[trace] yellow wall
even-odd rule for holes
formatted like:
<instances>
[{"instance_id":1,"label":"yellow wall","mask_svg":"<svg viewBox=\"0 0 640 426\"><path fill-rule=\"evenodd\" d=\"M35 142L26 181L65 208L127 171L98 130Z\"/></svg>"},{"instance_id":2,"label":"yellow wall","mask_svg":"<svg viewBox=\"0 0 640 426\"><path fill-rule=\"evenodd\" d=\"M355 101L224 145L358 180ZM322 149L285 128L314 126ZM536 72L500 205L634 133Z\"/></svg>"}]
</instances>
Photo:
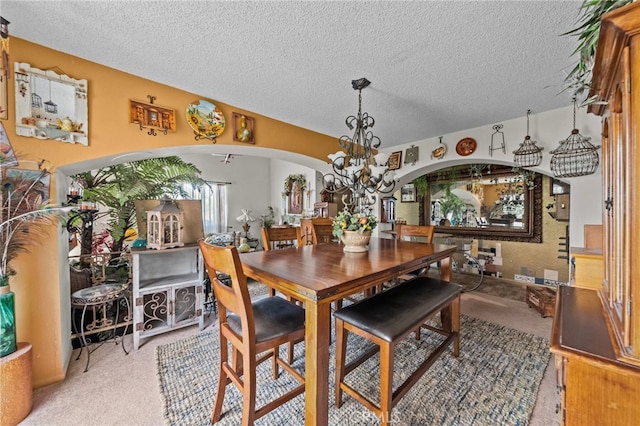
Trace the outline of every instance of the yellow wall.
<instances>
[{"instance_id":1,"label":"yellow wall","mask_svg":"<svg viewBox=\"0 0 640 426\"><path fill-rule=\"evenodd\" d=\"M54 69L75 78L88 80L89 134L89 146L16 136L15 131L14 100L14 77L9 78L9 119L2 122L18 158L26 160L46 159L51 170L61 166L115 154L178 146L209 145L210 140L195 141L193 131L186 121L185 112L187 105L203 97L144 79L13 37L10 38L10 54L11 72L15 62L25 62L41 70ZM16 295L16 308L18 340L32 342L34 359L33 378L36 387L64 379L67 361L62 358L62 347L69 344L60 334L61 315L70 315L66 312L60 312L60 299L69 296L61 293L58 243L61 233L51 229L50 238L43 238L43 244L19 258L18 274L11 279L11 286ZM336 147L336 139L206 98L222 110L226 119L226 129L217 139L217 144L248 146L232 140L231 121L232 112L244 113L254 118L256 146L290 151L324 160ZM165 135L151 136L129 122L128 99L146 100L148 95L156 96L155 104L175 109L177 117L177 132ZM51 197L56 193L55 175L52 175Z\"/></svg>"}]
</instances>

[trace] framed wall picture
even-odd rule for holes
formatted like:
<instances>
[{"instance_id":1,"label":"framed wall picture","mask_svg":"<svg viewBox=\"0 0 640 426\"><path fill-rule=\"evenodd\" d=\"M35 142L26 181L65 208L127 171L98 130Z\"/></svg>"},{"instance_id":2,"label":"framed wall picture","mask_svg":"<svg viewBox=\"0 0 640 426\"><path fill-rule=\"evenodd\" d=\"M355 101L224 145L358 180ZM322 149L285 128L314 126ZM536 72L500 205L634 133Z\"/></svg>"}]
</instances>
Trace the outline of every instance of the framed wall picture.
<instances>
[{"instance_id":1,"label":"framed wall picture","mask_svg":"<svg viewBox=\"0 0 640 426\"><path fill-rule=\"evenodd\" d=\"M416 189L414 184L405 184L401 189L401 202L416 202Z\"/></svg>"},{"instance_id":2,"label":"framed wall picture","mask_svg":"<svg viewBox=\"0 0 640 426\"><path fill-rule=\"evenodd\" d=\"M236 113L232 113L233 125L233 140L235 141L248 143L255 144L254 133L254 118L241 114Z\"/></svg>"},{"instance_id":3,"label":"framed wall picture","mask_svg":"<svg viewBox=\"0 0 640 426\"><path fill-rule=\"evenodd\" d=\"M87 146L89 132L87 95L88 87L86 79L76 79L52 70L43 70L33 67L27 63L14 62L14 72L16 135L48 140L53 140Z\"/></svg>"},{"instance_id":4,"label":"framed wall picture","mask_svg":"<svg viewBox=\"0 0 640 426\"><path fill-rule=\"evenodd\" d=\"M148 103L133 99L129 99L129 123L140 125L140 129L148 128L161 131L165 134L169 131L176 132L176 125L175 110L167 107L163 107L152 103Z\"/></svg>"},{"instance_id":5,"label":"framed wall picture","mask_svg":"<svg viewBox=\"0 0 640 426\"><path fill-rule=\"evenodd\" d=\"M389 156L388 161L388 169L391 170L395 170L400 169L401 165L401 163L402 151L396 151L398 152L394 152Z\"/></svg>"},{"instance_id":6,"label":"framed wall picture","mask_svg":"<svg viewBox=\"0 0 640 426\"><path fill-rule=\"evenodd\" d=\"M554 178L553 177L550 181L550 195L553 195L566 194L570 192L570 184L566 183Z\"/></svg>"}]
</instances>

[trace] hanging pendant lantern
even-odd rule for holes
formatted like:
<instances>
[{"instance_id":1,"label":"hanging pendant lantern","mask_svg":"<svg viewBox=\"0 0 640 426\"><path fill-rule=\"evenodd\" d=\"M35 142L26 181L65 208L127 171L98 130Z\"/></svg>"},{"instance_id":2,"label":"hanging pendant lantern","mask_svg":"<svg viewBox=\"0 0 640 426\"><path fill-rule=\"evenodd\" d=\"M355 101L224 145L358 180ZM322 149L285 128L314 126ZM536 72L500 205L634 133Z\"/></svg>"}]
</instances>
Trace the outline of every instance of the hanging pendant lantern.
<instances>
[{"instance_id":1,"label":"hanging pendant lantern","mask_svg":"<svg viewBox=\"0 0 640 426\"><path fill-rule=\"evenodd\" d=\"M29 82L33 82L33 89L31 93L31 102L32 108L42 108L42 101L41 96L37 94L37 81L35 77L31 77L31 81Z\"/></svg>"},{"instance_id":2,"label":"hanging pendant lantern","mask_svg":"<svg viewBox=\"0 0 640 426\"><path fill-rule=\"evenodd\" d=\"M44 103L45 108L45 112L53 114L57 114L57 104L54 103L51 99L51 80L49 80L49 99L48 101Z\"/></svg>"},{"instance_id":3,"label":"hanging pendant lantern","mask_svg":"<svg viewBox=\"0 0 640 426\"><path fill-rule=\"evenodd\" d=\"M601 146L594 146L590 141L591 138L582 136L576 126L576 99L574 96L573 101L574 106L573 117L573 129L570 136L566 139L560 142L560 146L556 149L550 152L552 155L550 167L555 177L575 177L593 174L597 169L599 162L599 156L597 150Z\"/></svg>"},{"instance_id":4,"label":"hanging pendant lantern","mask_svg":"<svg viewBox=\"0 0 640 426\"><path fill-rule=\"evenodd\" d=\"M520 167L532 167L540 165L542 160L542 152L543 148L536 145L536 141L531 140L529 133L529 117L532 110L527 110L527 132L524 141L522 142L517 150L513 151L515 164Z\"/></svg>"}]
</instances>

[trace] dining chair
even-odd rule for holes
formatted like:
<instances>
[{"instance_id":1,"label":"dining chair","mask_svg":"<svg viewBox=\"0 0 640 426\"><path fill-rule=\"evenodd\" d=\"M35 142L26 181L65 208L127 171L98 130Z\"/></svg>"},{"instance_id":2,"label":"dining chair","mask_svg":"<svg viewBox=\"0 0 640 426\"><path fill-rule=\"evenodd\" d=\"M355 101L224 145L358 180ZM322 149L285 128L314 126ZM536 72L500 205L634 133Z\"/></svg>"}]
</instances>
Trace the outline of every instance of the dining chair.
<instances>
[{"instance_id":1,"label":"dining chair","mask_svg":"<svg viewBox=\"0 0 640 426\"><path fill-rule=\"evenodd\" d=\"M396 239L399 241L414 241L426 243L432 243L434 232L434 226L430 225L407 225L403 224L396 227ZM407 273L412 277L424 275L429 271L429 265L420 269Z\"/></svg>"},{"instance_id":2,"label":"dining chair","mask_svg":"<svg viewBox=\"0 0 640 426\"><path fill-rule=\"evenodd\" d=\"M290 227L262 227L261 232L264 251L294 247L303 247L303 241L300 227ZM275 290L269 287L269 296L275 296Z\"/></svg>"},{"instance_id":3,"label":"dining chair","mask_svg":"<svg viewBox=\"0 0 640 426\"><path fill-rule=\"evenodd\" d=\"M333 220L330 218L313 218L312 221L312 240L313 244L325 243L332 242L334 238L333 233Z\"/></svg>"},{"instance_id":4,"label":"dining chair","mask_svg":"<svg viewBox=\"0 0 640 426\"><path fill-rule=\"evenodd\" d=\"M211 421L214 423L220 421L226 386L231 380L243 395L242 425L252 425L254 421L304 392L305 378L288 363L279 357L279 346L289 342L304 340L305 326L305 313L303 308L280 297L266 297L251 301L247 285L247 279L243 271L237 248L233 246L223 247L212 245L200 239L199 244L209 277L216 277L222 274L230 277L231 282L230 286L215 278L211 279L218 305L218 316L220 351L218 388L215 395ZM256 409L256 367L269 358L273 359L273 379L278 379L280 366L294 377L300 384L262 407ZM228 344L231 344L232 355L229 361Z\"/></svg>"}]
</instances>

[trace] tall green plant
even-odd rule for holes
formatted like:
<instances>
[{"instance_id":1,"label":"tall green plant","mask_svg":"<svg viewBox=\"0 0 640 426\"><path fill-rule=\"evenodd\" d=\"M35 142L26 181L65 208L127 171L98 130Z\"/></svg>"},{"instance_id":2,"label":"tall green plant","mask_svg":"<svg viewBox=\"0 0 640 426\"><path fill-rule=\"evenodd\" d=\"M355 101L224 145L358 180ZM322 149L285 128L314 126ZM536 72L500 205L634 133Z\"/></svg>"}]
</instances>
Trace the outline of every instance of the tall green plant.
<instances>
[{"instance_id":1,"label":"tall green plant","mask_svg":"<svg viewBox=\"0 0 640 426\"><path fill-rule=\"evenodd\" d=\"M599 36L600 26L602 16L609 12L632 2L634 0L618 0L614 1L592 0L584 0L580 9L580 17L578 20L578 27L561 35L566 36L578 36L578 44L571 56L578 56L578 60L576 64L567 75L564 80L565 86L563 90L569 91L575 98L583 103L593 102L596 99L587 99L591 84L592 73Z\"/></svg>"},{"instance_id":2,"label":"tall green plant","mask_svg":"<svg viewBox=\"0 0 640 426\"><path fill-rule=\"evenodd\" d=\"M114 242L111 251L122 251L126 235L126 231L136 225L134 200L151 199L158 199L166 195L170 197L188 197L183 188L183 184L191 184L195 186L205 184L204 180L199 177L201 171L192 164L188 163L175 156L171 156L115 165L73 176L83 188L83 199L96 202L108 209L109 219L108 223ZM91 254L92 232L83 232L82 239L82 254Z\"/></svg>"},{"instance_id":3,"label":"tall green plant","mask_svg":"<svg viewBox=\"0 0 640 426\"><path fill-rule=\"evenodd\" d=\"M440 209L444 218L451 212L452 217L456 223L460 223L463 219L466 211L471 205L465 202L451 191L451 184L446 184L448 185L444 185L444 195L440 197Z\"/></svg>"}]
</instances>

